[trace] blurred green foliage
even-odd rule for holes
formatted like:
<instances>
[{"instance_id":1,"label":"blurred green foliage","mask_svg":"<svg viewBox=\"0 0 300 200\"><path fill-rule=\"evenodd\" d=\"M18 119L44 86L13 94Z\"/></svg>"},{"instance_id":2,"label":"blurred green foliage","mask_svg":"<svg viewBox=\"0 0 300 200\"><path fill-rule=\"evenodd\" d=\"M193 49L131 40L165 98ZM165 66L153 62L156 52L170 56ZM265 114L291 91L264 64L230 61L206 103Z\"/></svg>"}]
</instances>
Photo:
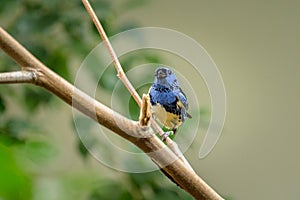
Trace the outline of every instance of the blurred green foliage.
<instances>
[{"instance_id":1,"label":"blurred green foliage","mask_svg":"<svg viewBox=\"0 0 300 200\"><path fill-rule=\"evenodd\" d=\"M0 1L0 24L33 54L50 68L72 83L72 74L73 64L82 60L85 56L99 41L99 36L80 1L38 0L14 0L10 1ZM52 141L38 136L44 134L42 123L32 120L31 116L37 113L41 107L50 105L53 101L53 95L43 89L30 85L23 86L16 88L9 85L0 85L0 199L11 200L21 200L32 199L39 195L39 191L32 189L42 187L39 182L43 175L34 174L32 165L22 161L20 157L24 156L39 166L48 169L46 164L59 153ZM88 192L87 199L93 200L104 199L191 199L187 194L165 178L160 171L143 174L124 174L125 180L121 181L107 178L100 178L95 186L89 188L89 184L80 188L77 192ZM115 7L110 0L96 0L91 2L97 13L101 13L100 17L105 30L109 36L136 26L134 22L118 24L117 18L134 7L144 5L146 0L127 0ZM126 71L139 62L158 62L159 58L155 55L150 53L137 53L120 59ZM107 69L99 82L99 86L108 91L113 89L118 80L112 66ZM1 51L0 56L0 71L11 71L19 68L10 58ZM138 119L139 110L135 102L131 98L130 103L130 114L133 119ZM83 158L89 155L83 144L78 140L78 151ZM72 181L62 188L72 187L75 191L78 186L76 181ZM17 109L22 108L21 113L12 113L9 109ZM80 178L79 182L85 183L85 179L90 176ZM61 176L53 172L49 172L51 176ZM141 87L138 91L142 92L146 89ZM51 187L47 187L47 191L52 191ZM71 194L67 198L73 199Z\"/></svg>"},{"instance_id":2,"label":"blurred green foliage","mask_svg":"<svg viewBox=\"0 0 300 200\"><path fill-rule=\"evenodd\" d=\"M113 182L108 180L104 182L100 182L92 193L89 197L89 200L103 200L107 199L107 200L111 199L126 200L136 199L143 200L150 200L155 199L159 200L172 199L194 199L187 194L180 191L182 190L171 185L163 185L167 182L161 181L162 175L160 172L150 172L152 173L140 174L128 174L128 175L124 182L127 182L127 184L118 184L117 182Z\"/></svg>"},{"instance_id":3,"label":"blurred green foliage","mask_svg":"<svg viewBox=\"0 0 300 200\"><path fill-rule=\"evenodd\" d=\"M32 184L31 180L24 170L16 163L14 153L11 149L5 146L0 143L0 178L1 176L0 183L0 198L3 199L30 199L31 195L31 190Z\"/></svg>"}]
</instances>

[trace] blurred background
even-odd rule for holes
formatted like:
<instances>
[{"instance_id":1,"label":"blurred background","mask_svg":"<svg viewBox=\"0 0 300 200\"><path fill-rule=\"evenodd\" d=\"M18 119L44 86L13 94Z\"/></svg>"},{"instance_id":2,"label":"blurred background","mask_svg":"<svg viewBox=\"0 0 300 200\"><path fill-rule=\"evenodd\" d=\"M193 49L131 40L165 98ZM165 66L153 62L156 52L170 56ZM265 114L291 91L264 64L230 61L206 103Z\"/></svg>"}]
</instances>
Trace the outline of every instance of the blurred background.
<instances>
[{"instance_id":1,"label":"blurred background","mask_svg":"<svg viewBox=\"0 0 300 200\"><path fill-rule=\"evenodd\" d=\"M202 1L154 0L150 1L138 0L90 1L102 22L106 31L109 36L136 27L151 26L169 28L183 33L194 39L204 47L218 66L225 85L227 97L227 113L225 125L221 137L212 152L206 158L199 160L198 153L209 121L211 108L207 91L203 86L203 80L198 79L202 98L200 108L194 112L201 115L197 136L185 153L186 157L199 175L226 199L298 199L300 195L299 188L300 151L298 143L300 138L298 125L300 108L299 77L300 28L298 24L300 1ZM158 171L146 173L126 173L115 170L102 164L89 154L76 133L71 107L43 89L30 85L0 85L0 199L65 199L87 199L91 200L108 199L192 199L189 195L177 187ZM36 0L0 1L0 24L39 59L52 69L72 83L83 59L100 41L91 21L80 1ZM158 51L141 51L120 58L126 71L144 63L166 63L173 66L184 65L184 61ZM109 105L113 91L118 80L111 65L105 71L99 82L99 100ZM0 72L20 69L10 58L0 51ZM138 107L130 100L130 117L136 119L138 115ZM150 85L146 85L138 90L142 94ZM91 73L99 69L91 67ZM87 133L90 126L87 121Z\"/></svg>"}]
</instances>

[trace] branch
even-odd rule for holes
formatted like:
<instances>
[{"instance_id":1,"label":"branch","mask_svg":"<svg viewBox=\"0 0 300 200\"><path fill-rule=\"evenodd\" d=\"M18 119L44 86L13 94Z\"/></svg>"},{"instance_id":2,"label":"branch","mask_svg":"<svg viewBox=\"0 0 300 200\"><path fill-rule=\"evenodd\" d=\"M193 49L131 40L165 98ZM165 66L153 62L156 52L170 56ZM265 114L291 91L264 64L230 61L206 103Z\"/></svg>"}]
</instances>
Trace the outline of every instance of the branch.
<instances>
[{"instance_id":1,"label":"branch","mask_svg":"<svg viewBox=\"0 0 300 200\"><path fill-rule=\"evenodd\" d=\"M102 26L93 9L88 1L89 0L82 0L82 2L84 5L98 31L99 34L107 48L112 58L116 69L118 74L117 75L126 87L139 106L141 107L142 101L135 89L127 78L120 63L116 54L110 43L106 34Z\"/></svg>"},{"instance_id":2,"label":"branch","mask_svg":"<svg viewBox=\"0 0 300 200\"><path fill-rule=\"evenodd\" d=\"M149 95L145 95L145 93L142 98L142 101L140 114L139 121L141 126L149 127L150 125L151 114L150 107L151 103L150 105L150 99Z\"/></svg>"},{"instance_id":3,"label":"branch","mask_svg":"<svg viewBox=\"0 0 300 200\"><path fill-rule=\"evenodd\" d=\"M28 71L16 71L14 72L10 72L0 73L0 82L1 84L8 83L32 83L36 80L36 76L34 72Z\"/></svg>"},{"instance_id":4,"label":"branch","mask_svg":"<svg viewBox=\"0 0 300 200\"><path fill-rule=\"evenodd\" d=\"M142 150L161 168L177 183L185 190L197 199L214 199L218 200L222 198L194 172L189 169L166 145L154 135L152 130L150 129L145 130L139 123L126 118L97 101L78 89L55 73L48 68L30 53L4 30L0 26L0 48L2 49L21 66L23 71L30 72L35 74L33 83L48 90L60 98L68 104L72 106L100 124L106 127L125 139L133 143Z\"/></svg>"},{"instance_id":5,"label":"branch","mask_svg":"<svg viewBox=\"0 0 300 200\"><path fill-rule=\"evenodd\" d=\"M82 0L83 3L93 22L97 29L99 34L107 48L112 58L115 67L117 71L117 75L119 78L123 83L134 99L141 109L142 104L142 101L140 97L131 83L124 72L122 67L116 54L103 28L98 18L90 4L88 0ZM167 136L164 140L168 145L171 150L190 168L190 170L194 171L193 169L180 150L177 144L172 140L168 137ZM152 126L155 130L161 137L165 136L164 132L161 128L156 121L151 118L150 117L151 124Z\"/></svg>"}]
</instances>

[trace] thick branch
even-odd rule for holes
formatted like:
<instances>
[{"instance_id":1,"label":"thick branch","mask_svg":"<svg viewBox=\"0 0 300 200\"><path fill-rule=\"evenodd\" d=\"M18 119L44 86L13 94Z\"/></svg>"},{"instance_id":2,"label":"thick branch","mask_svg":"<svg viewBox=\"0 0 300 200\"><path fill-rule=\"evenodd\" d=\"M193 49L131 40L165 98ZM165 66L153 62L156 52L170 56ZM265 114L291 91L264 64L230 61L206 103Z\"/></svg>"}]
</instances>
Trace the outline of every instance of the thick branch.
<instances>
[{"instance_id":1,"label":"thick branch","mask_svg":"<svg viewBox=\"0 0 300 200\"><path fill-rule=\"evenodd\" d=\"M66 102L102 125L113 131L117 134L133 143L141 149L161 168L181 186L185 190L197 199L223 199L198 176L192 171L168 148L149 130L145 130L138 123L124 117L90 97L66 81L48 68L38 60L1 28L0 29L0 47L22 67L24 71L33 71L36 75L34 83L45 88Z\"/></svg>"}]
</instances>

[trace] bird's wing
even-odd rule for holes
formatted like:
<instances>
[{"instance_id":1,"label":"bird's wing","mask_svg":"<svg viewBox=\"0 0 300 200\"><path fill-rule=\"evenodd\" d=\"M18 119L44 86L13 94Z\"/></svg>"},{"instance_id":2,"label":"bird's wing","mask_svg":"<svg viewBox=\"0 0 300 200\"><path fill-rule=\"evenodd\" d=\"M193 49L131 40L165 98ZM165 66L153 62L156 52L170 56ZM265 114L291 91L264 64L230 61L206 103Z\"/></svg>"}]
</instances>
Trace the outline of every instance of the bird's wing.
<instances>
[{"instance_id":1,"label":"bird's wing","mask_svg":"<svg viewBox=\"0 0 300 200\"><path fill-rule=\"evenodd\" d=\"M178 95L178 98L181 103L185 109L186 110L188 110L188 101L185 94L184 93L180 87L180 91ZM192 116L188 113L186 111L186 114L188 118L192 118Z\"/></svg>"},{"instance_id":2,"label":"bird's wing","mask_svg":"<svg viewBox=\"0 0 300 200\"><path fill-rule=\"evenodd\" d=\"M179 100L180 100L187 111L188 108L188 101L185 94L184 93L181 89L180 87L180 91L178 95Z\"/></svg>"}]
</instances>

